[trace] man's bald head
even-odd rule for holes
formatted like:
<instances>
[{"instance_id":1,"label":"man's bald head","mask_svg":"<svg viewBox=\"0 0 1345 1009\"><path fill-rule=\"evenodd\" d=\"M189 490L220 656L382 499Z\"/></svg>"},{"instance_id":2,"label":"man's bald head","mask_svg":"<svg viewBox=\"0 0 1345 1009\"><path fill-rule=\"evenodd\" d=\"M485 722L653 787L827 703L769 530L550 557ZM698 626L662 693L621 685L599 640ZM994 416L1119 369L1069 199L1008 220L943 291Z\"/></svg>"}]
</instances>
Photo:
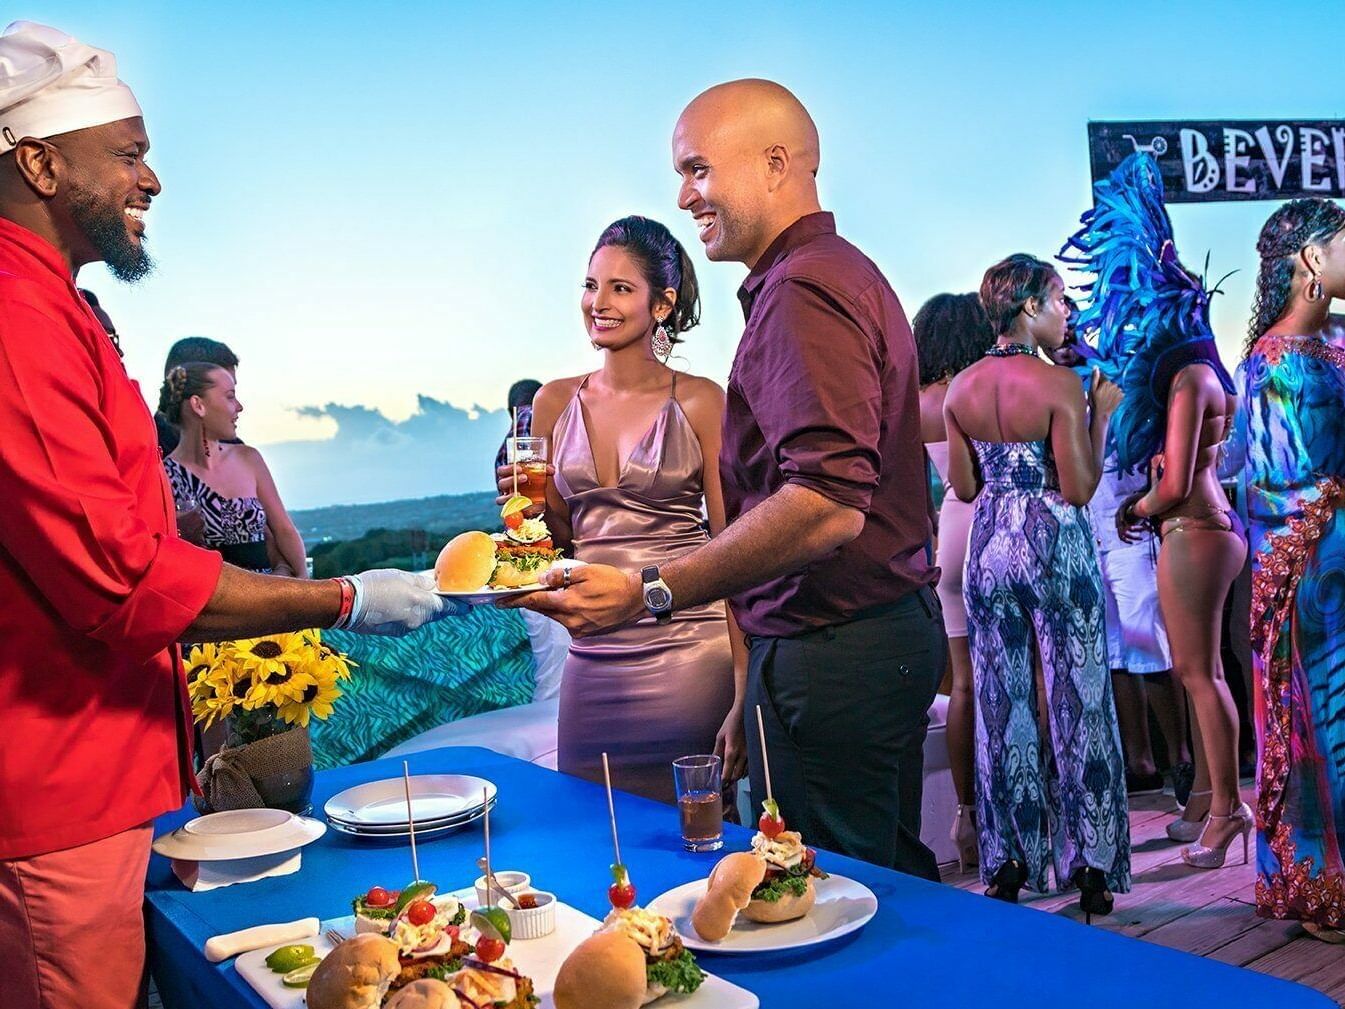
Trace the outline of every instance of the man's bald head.
<instances>
[{"instance_id":1,"label":"man's bald head","mask_svg":"<svg viewBox=\"0 0 1345 1009\"><path fill-rule=\"evenodd\" d=\"M771 81L747 79L717 85L702 93L687 106L678 121L673 138L674 165L683 181L678 205L695 216L709 259L741 261L751 266L779 234L800 217L819 210L815 181L820 161L820 146L816 126L804 106L788 89Z\"/></svg>"},{"instance_id":2,"label":"man's bald head","mask_svg":"<svg viewBox=\"0 0 1345 1009\"><path fill-rule=\"evenodd\" d=\"M813 119L794 94L775 82L759 79L744 79L714 86L702 93L686 107L679 122L679 129L686 123L697 129L725 130L739 142L761 150L782 144L792 155L801 171L816 178L820 157L819 137Z\"/></svg>"}]
</instances>

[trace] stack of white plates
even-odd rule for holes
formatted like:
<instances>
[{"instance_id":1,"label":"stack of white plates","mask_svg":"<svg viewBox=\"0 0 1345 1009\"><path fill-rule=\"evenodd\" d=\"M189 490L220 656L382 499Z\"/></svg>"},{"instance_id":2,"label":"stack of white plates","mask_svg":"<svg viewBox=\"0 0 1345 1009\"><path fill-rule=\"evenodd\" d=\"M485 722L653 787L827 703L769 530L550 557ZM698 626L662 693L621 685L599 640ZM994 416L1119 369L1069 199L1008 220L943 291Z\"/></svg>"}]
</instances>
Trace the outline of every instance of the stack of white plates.
<instances>
[{"instance_id":1,"label":"stack of white plates","mask_svg":"<svg viewBox=\"0 0 1345 1009\"><path fill-rule=\"evenodd\" d=\"M496 802L496 786L485 779L464 775L418 775L410 777L410 816L414 819L416 840L431 840L460 829L480 819ZM404 779L399 777L354 786L332 797L323 807L331 828L338 833L377 843L405 843L411 832Z\"/></svg>"}]
</instances>

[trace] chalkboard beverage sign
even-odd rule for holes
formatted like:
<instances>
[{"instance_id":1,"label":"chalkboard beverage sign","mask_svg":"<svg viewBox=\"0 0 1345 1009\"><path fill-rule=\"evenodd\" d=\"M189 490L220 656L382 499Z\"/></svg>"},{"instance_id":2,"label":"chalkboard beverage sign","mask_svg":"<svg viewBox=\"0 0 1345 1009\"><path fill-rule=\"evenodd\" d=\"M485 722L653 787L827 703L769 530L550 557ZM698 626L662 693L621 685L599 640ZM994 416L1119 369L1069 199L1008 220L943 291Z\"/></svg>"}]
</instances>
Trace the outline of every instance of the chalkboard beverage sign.
<instances>
[{"instance_id":1,"label":"chalkboard beverage sign","mask_svg":"<svg viewBox=\"0 0 1345 1009\"><path fill-rule=\"evenodd\" d=\"M1088 131L1092 175L1094 182L1103 179L1126 157L1138 149L1151 153L1159 164L1163 179L1165 200L1170 203L1251 200L1285 200L1306 196L1333 198L1345 196L1345 120L1236 120L1228 121L1179 121L1089 122Z\"/></svg>"}]
</instances>

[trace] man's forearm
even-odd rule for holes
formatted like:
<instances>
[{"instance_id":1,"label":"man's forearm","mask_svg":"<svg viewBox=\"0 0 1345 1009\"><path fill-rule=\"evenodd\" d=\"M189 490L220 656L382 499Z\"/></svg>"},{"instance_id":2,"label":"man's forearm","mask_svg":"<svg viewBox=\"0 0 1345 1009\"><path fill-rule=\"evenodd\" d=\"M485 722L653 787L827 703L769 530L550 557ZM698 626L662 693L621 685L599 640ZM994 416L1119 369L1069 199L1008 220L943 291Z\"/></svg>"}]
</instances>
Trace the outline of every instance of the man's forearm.
<instances>
[{"instance_id":1,"label":"man's forearm","mask_svg":"<svg viewBox=\"0 0 1345 1009\"><path fill-rule=\"evenodd\" d=\"M864 513L836 503L808 489L788 483L701 548L661 568L661 575L670 587L678 610L729 597L752 587L797 570L825 556L854 539L863 528Z\"/></svg>"},{"instance_id":2,"label":"man's forearm","mask_svg":"<svg viewBox=\"0 0 1345 1009\"><path fill-rule=\"evenodd\" d=\"M329 579L316 581L257 574L225 564L214 592L206 607L185 632L184 639L192 641L217 641L331 626L340 614L341 590L337 583Z\"/></svg>"}]
</instances>

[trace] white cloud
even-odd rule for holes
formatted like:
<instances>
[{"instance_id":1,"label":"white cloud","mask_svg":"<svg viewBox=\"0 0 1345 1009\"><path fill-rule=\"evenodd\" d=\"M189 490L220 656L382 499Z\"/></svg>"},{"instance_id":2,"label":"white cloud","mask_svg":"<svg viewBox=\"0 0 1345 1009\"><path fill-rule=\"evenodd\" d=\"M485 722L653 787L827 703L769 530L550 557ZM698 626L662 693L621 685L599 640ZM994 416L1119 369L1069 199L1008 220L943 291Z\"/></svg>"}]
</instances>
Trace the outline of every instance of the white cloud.
<instances>
[{"instance_id":1,"label":"white cloud","mask_svg":"<svg viewBox=\"0 0 1345 1009\"><path fill-rule=\"evenodd\" d=\"M488 490L493 486L493 459L510 423L505 410L464 409L422 394L413 413L403 421L392 421L376 408L335 403L297 408L300 417L332 420L338 429L331 439L281 442L261 447L288 508L296 509L343 503L361 503Z\"/></svg>"}]
</instances>

